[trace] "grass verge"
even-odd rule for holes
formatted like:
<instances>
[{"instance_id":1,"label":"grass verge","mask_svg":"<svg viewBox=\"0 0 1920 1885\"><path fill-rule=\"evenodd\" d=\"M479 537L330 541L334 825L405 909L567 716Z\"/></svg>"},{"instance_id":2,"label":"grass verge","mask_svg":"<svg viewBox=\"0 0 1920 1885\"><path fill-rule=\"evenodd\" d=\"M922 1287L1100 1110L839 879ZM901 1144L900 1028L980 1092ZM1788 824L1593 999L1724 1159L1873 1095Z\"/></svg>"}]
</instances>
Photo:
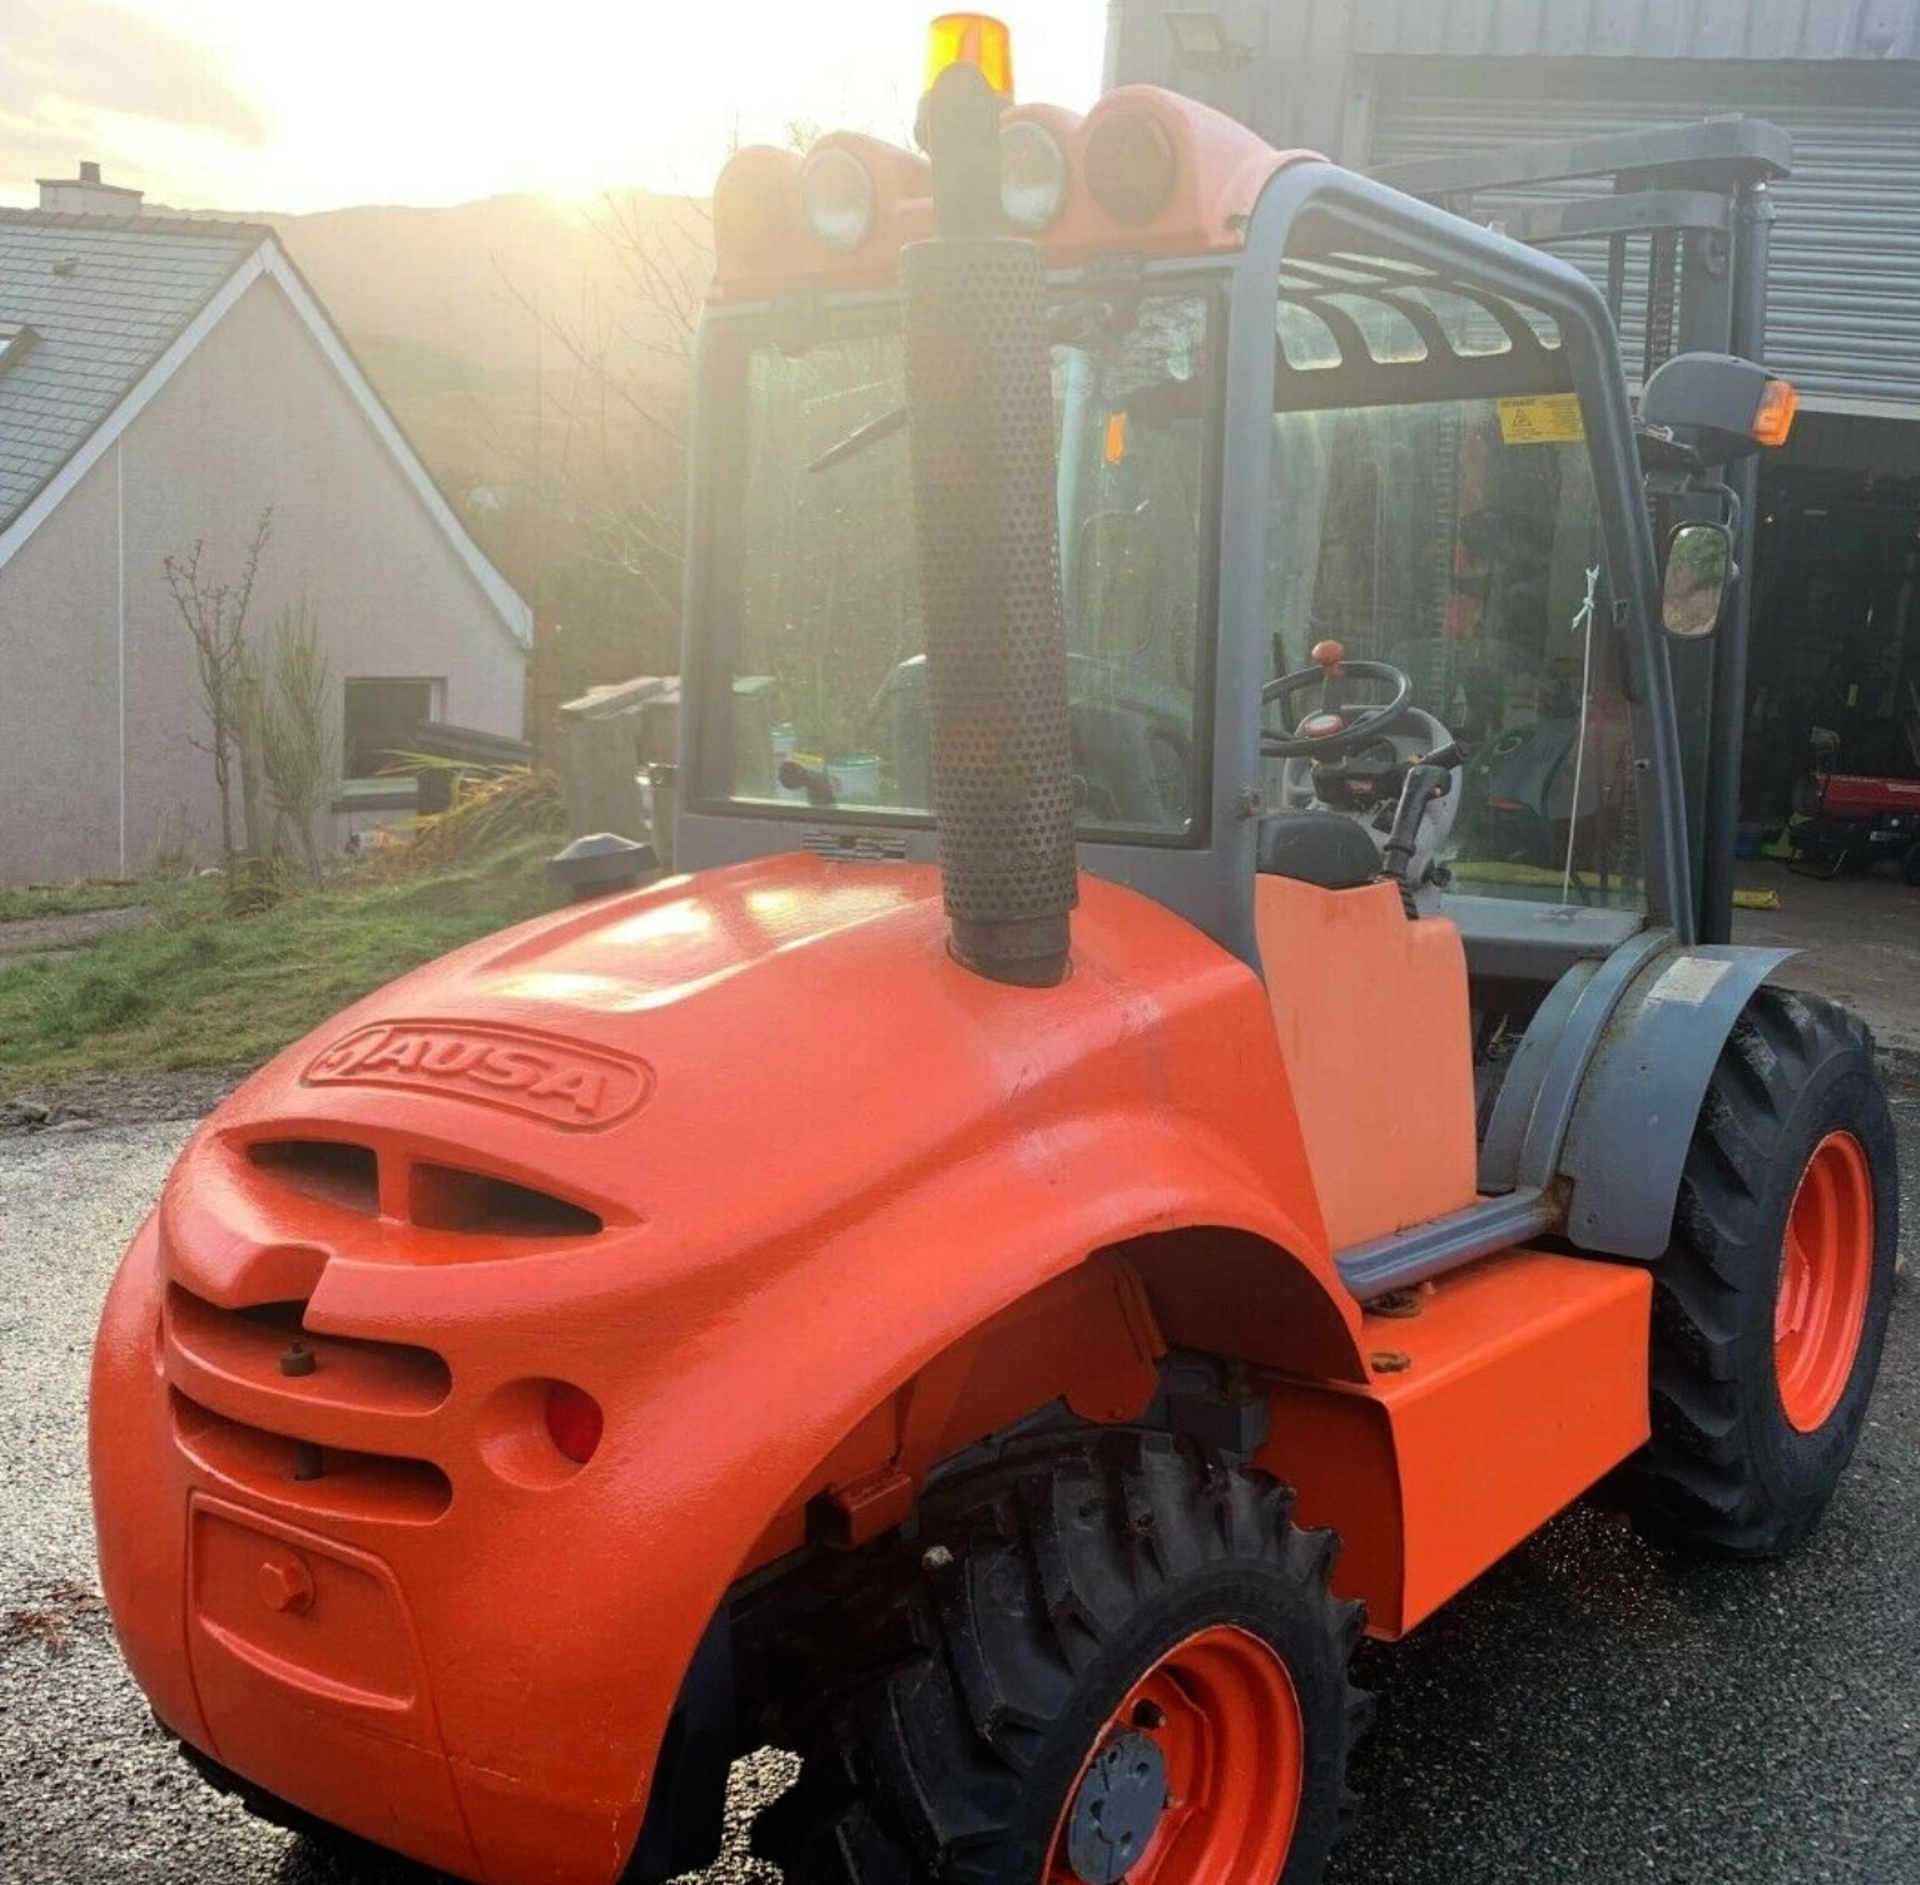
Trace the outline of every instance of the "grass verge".
<instances>
[{"instance_id":1,"label":"grass verge","mask_svg":"<svg viewBox=\"0 0 1920 1885\"><path fill-rule=\"evenodd\" d=\"M241 920L225 914L219 880L192 880L147 891L155 922L109 935L70 959L0 969L0 1098L75 1074L102 1071L181 1070L257 1064L355 999L426 960L556 905L539 867L554 845L549 837L533 837L429 876L391 881L363 874Z\"/></svg>"}]
</instances>

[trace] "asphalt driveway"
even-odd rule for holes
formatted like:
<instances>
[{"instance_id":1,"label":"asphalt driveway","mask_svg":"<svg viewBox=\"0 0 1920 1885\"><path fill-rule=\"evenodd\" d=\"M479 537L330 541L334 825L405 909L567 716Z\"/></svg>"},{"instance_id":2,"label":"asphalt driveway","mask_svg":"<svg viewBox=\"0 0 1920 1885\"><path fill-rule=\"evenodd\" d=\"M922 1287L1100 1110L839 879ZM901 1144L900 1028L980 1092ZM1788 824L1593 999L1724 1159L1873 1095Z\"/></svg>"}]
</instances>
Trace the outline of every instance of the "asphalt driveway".
<instances>
[{"instance_id":1,"label":"asphalt driveway","mask_svg":"<svg viewBox=\"0 0 1920 1885\"><path fill-rule=\"evenodd\" d=\"M1357 1773L1368 1810L1329 1878L1339 1885L1920 1885L1920 1313L1912 1280L1903 1281L1875 1417L1842 1494L1809 1550L1779 1567L1701 1567L1655 1556L1609 1519L1581 1509L1556 1522L1404 1645L1362 1652L1381 1711ZM337 1855L253 1822L192 1778L149 1726L96 1607L82 1418L92 1326L115 1256L153 1197L186 1127L151 1125L0 1140L0 1880L9 1885L428 1885L428 1874L363 1850ZM1920 1087L1899 1093L1910 1225L1920 1226ZM777 1767L736 1775L736 1820L783 1777ZM736 1853L707 1875L706 1885L776 1878Z\"/></svg>"}]
</instances>

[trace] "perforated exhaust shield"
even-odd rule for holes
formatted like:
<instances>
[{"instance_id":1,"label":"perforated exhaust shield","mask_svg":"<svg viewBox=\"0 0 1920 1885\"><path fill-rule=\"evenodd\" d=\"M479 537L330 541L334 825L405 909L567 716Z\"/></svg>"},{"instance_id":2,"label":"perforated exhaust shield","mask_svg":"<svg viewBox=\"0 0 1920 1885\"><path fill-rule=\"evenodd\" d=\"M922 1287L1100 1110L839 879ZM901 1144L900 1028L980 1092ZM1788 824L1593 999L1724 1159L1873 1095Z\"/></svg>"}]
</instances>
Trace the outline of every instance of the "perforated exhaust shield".
<instances>
[{"instance_id":1,"label":"perforated exhaust shield","mask_svg":"<svg viewBox=\"0 0 1920 1885\"><path fill-rule=\"evenodd\" d=\"M902 255L913 478L928 667L934 805L953 955L972 970L1004 982L1047 987L1066 973L1069 913L1077 900L1074 804L1056 517L1056 484L1045 273L1038 245L1014 239L940 240L910 246Z\"/></svg>"}]
</instances>

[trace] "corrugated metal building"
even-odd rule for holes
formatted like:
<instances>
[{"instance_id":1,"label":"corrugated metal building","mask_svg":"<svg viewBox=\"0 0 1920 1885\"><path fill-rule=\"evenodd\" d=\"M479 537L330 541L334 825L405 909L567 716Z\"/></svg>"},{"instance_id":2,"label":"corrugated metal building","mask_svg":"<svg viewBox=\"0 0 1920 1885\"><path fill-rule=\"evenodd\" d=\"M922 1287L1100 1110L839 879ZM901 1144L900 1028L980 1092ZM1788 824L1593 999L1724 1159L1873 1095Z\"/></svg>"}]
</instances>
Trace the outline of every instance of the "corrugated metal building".
<instances>
[{"instance_id":1,"label":"corrugated metal building","mask_svg":"<svg viewBox=\"0 0 1920 1885\"><path fill-rule=\"evenodd\" d=\"M1801 387L1804 415L1788 452L1768 466L1759 550L1748 798L1754 818L1771 816L1805 762L1809 724L1838 725L1848 770L1920 771L1902 727L1920 684L1920 0L1114 0L1109 77L1174 84L1244 118L1276 143L1309 145L1358 167L1735 114L1771 119L1794 137L1794 176L1777 187L1768 318L1768 364ZM1197 73L1177 59L1166 13L1211 11L1236 56L1216 69ZM1601 275L1604 247L1562 251Z\"/></svg>"}]
</instances>

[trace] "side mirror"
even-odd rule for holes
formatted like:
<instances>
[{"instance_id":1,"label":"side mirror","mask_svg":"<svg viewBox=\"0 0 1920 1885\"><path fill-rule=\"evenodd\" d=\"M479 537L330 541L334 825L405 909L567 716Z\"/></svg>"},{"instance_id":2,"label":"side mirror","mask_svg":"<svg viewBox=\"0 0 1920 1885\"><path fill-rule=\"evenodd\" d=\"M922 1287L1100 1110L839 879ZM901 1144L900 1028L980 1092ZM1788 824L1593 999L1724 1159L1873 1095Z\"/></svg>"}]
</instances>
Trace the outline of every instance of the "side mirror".
<instances>
[{"instance_id":1,"label":"side mirror","mask_svg":"<svg viewBox=\"0 0 1920 1885\"><path fill-rule=\"evenodd\" d=\"M1671 537L1664 581L1662 613L1666 633L1679 639L1694 640L1710 636L1716 629L1733 570L1732 533L1724 523L1690 522L1679 525Z\"/></svg>"}]
</instances>

